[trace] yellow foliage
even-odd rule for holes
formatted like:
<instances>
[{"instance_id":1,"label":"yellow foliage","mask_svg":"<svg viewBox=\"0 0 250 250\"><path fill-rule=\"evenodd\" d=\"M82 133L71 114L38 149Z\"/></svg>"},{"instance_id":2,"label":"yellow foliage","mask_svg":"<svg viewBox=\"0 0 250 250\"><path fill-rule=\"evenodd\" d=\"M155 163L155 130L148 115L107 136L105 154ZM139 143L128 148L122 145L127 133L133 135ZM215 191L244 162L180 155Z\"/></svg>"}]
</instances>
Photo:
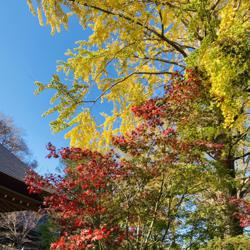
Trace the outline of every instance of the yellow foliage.
<instances>
[{"instance_id":1,"label":"yellow foliage","mask_svg":"<svg viewBox=\"0 0 250 250\"><path fill-rule=\"evenodd\" d=\"M71 146L83 148L89 148L89 149L98 147L99 132L94 120L91 116L90 112L88 111L83 111L76 117L71 121L71 124L78 124L79 126L74 127L71 131L66 134L65 137L66 139L70 139Z\"/></svg>"},{"instance_id":2,"label":"yellow foliage","mask_svg":"<svg viewBox=\"0 0 250 250\"><path fill-rule=\"evenodd\" d=\"M210 78L211 85L210 92L213 99L213 105L219 106L224 117L224 128L237 127L239 130L245 122L241 122L247 118L242 109L243 107L247 108L249 105L249 100L247 92L245 91L249 83L245 76L245 72L249 72L250 68L250 62L246 59L249 52L249 44L247 35L247 31L250 27L248 22L246 21L247 1L241 1L241 4L237 5L236 1L231 1L221 12L221 22L217 33L218 37L213 43L208 43L206 48L201 51L199 64L203 67L208 74Z\"/></svg>"},{"instance_id":3,"label":"yellow foliage","mask_svg":"<svg viewBox=\"0 0 250 250\"><path fill-rule=\"evenodd\" d=\"M75 127L66 136L71 139L71 145L96 148L102 150L109 145L112 134L117 133L125 133L133 128L139 122L130 111L131 107L144 101L160 90L161 86L168 83L170 74L177 69L186 69L185 60L194 50L199 49L199 57L195 64L204 69L210 79L211 85L210 91L213 101L213 105L218 106L223 114L225 127L235 126L240 127L244 122L243 114L237 118L237 125L234 118L246 104L246 95L242 93L242 87L245 83L239 83L237 79L246 71L249 65L241 60L240 56L234 56L234 52L225 52L228 48L224 45L229 43L229 48L245 48L245 34L249 24L246 19L247 0L237 1L233 0L225 1L210 0L206 1L197 0L154 1L100 0L79 0L75 1L63 0L40 0L37 14L42 25L42 9L47 25L51 25L51 33L60 32L61 26L67 27L69 16L75 15L84 29L90 28L92 33L87 40L77 42L77 48L67 51L68 59L58 65L58 70L73 77L84 89L84 95L69 82L59 85L39 85L39 90L46 88L53 88L58 92L54 97L60 102L47 113L58 112L58 118L52 124L53 130L57 132L71 125ZM113 110L110 115L104 114L104 124L96 124L91 117L90 111L79 112L79 107L90 103L95 104L99 102L111 102ZM31 11L35 12L31 0L27 0ZM93 96L93 92L98 94L92 99L87 98ZM80 115L71 121L76 113Z\"/></svg>"},{"instance_id":4,"label":"yellow foliage","mask_svg":"<svg viewBox=\"0 0 250 250\"><path fill-rule=\"evenodd\" d=\"M27 2L30 12L34 15L36 15L36 12L32 3L32 0L27 0Z\"/></svg>"}]
</instances>

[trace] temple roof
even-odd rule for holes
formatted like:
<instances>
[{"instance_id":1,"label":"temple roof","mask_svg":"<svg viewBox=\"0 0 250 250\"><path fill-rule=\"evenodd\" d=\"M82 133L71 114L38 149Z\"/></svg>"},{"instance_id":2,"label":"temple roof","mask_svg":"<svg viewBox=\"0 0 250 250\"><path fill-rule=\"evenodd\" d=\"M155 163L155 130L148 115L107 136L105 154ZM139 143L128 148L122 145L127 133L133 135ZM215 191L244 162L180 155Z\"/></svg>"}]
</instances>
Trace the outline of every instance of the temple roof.
<instances>
[{"instance_id":1,"label":"temple roof","mask_svg":"<svg viewBox=\"0 0 250 250\"><path fill-rule=\"evenodd\" d=\"M2 145L0 143L0 212L7 212L25 210L37 210L41 207L43 198L41 197L46 193L45 189L42 195L35 194L30 194L28 191L27 186L24 181L25 175L29 169L27 165L26 165L7 149Z\"/></svg>"},{"instance_id":2,"label":"temple roof","mask_svg":"<svg viewBox=\"0 0 250 250\"><path fill-rule=\"evenodd\" d=\"M27 166L19 159L7 149L2 145L0 143L0 172L1 172L18 180L23 181L27 171L29 170L28 166Z\"/></svg>"}]
</instances>

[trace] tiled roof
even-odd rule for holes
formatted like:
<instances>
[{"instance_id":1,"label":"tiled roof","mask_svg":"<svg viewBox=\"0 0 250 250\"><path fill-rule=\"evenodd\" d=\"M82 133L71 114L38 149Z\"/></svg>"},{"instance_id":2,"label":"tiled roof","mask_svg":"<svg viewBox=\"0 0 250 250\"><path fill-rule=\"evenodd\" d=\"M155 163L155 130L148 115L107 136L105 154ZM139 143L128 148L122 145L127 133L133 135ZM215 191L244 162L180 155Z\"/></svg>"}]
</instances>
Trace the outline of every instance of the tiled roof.
<instances>
[{"instance_id":1,"label":"tiled roof","mask_svg":"<svg viewBox=\"0 0 250 250\"><path fill-rule=\"evenodd\" d=\"M13 154L7 149L2 145L0 143L0 172L1 172L14 178L18 180L23 181L27 171L29 168L20 160Z\"/></svg>"}]
</instances>

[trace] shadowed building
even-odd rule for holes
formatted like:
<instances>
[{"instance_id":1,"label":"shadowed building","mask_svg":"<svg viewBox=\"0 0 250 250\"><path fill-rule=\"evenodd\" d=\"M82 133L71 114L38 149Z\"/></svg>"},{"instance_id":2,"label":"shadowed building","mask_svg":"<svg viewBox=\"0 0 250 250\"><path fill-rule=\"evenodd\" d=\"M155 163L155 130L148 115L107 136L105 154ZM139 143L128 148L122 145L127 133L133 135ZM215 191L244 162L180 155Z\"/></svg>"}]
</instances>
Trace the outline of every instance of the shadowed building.
<instances>
[{"instance_id":1,"label":"shadowed building","mask_svg":"<svg viewBox=\"0 0 250 250\"><path fill-rule=\"evenodd\" d=\"M29 169L26 165L13 154L3 146L0 143L0 212L7 212L25 210L38 210L42 203L42 197L38 195L30 194L28 192L26 184L25 185L24 180L26 173Z\"/></svg>"}]
</instances>

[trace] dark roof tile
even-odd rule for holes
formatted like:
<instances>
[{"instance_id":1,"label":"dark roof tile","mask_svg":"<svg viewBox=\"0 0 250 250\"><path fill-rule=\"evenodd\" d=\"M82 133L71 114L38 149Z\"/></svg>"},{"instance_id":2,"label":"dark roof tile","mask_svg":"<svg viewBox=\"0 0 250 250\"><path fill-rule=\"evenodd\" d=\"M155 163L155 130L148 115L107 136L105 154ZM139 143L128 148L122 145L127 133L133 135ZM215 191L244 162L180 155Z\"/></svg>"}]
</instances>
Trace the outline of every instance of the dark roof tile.
<instances>
[{"instance_id":1,"label":"dark roof tile","mask_svg":"<svg viewBox=\"0 0 250 250\"><path fill-rule=\"evenodd\" d=\"M2 145L0 143L0 172L1 172L10 176L18 180L23 181L27 171L29 170L28 166L26 165L12 153Z\"/></svg>"}]
</instances>

